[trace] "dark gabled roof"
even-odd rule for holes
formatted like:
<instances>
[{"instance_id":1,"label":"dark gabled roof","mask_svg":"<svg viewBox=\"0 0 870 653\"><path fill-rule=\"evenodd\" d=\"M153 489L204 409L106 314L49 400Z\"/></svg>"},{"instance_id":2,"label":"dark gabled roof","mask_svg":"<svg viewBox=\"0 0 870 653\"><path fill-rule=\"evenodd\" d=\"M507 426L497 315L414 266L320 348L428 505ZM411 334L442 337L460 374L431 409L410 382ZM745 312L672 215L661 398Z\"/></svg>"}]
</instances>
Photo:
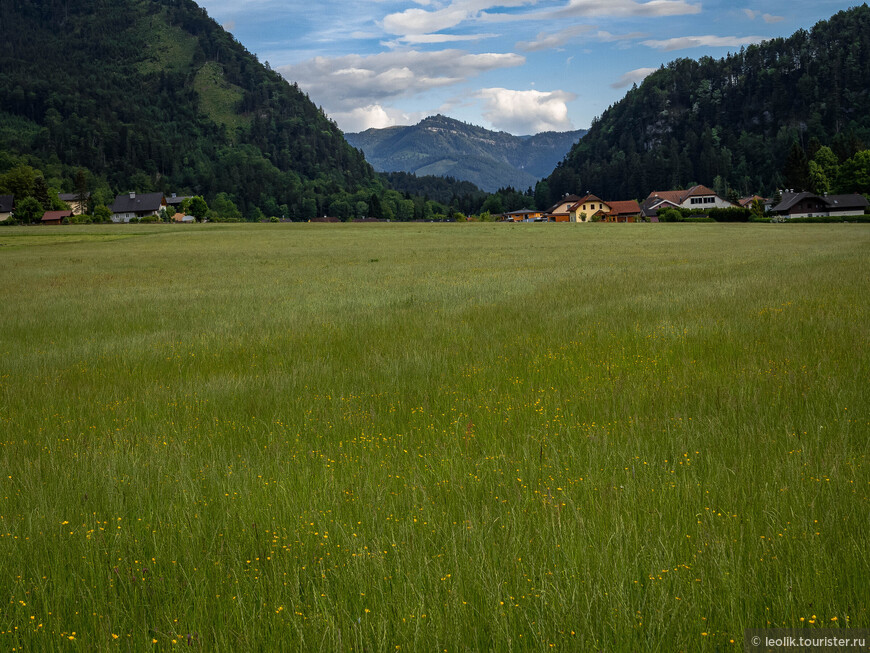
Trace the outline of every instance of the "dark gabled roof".
<instances>
[{"instance_id":1,"label":"dark gabled roof","mask_svg":"<svg viewBox=\"0 0 870 653\"><path fill-rule=\"evenodd\" d=\"M679 205L670 200L656 196L650 196L640 206L642 215L646 217L656 216L660 208L667 204L672 208L679 208Z\"/></svg>"},{"instance_id":2,"label":"dark gabled roof","mask_svg":"<svg viewBox=\"0 0 870 653\"><path fill-rule=\"evenodd\" d=\"M850 194L848 195L829 195L824 198L831 209L838 210L842 210L863 208L866 209L870 204L864 196L859 194Z\"/></svg>"},{"instance_id":3,"label":"dark gabled roof","mask_svg":"<svg viewBox=\"0 0 870 653\"><path fill-rule=\"evenodd\" d=\"M505 215L513 216L514 215L526 215L538 213L543 213L539 211L527 209L523 209L521 210L511 211L504 214Z\"/></svg>"},{"instance_id":4,"label":"dark gabled roof","mask_svg":"<svg viewBox=\"0 0 870 653\"><path fill-rule=\"evenodd\" d=\"M78 201L78 193L63 193L59 195L59 200L66 202L74 202ZM85 192L85 199L89 199L91 194L90 192Z\"/></svg>"},{"instance_id":5,"label":"dark gabled roof","mask_svg":"<svg viewBox=\"0 0 870 653\"><path fill-rule=\"evenodd\" d=\"M169 206L174 206L182 204L184 200L190 199L190 196L179 196L175 195L166 197L166 201Z\"/></svg>"},{"instance_id":6,"label":"dark gabled roof","mask_svg":"<svg viewBox=\"0 0 870 653\"><path fill-rule=\"evenodd\" d=\"M118 196L113 203L111 209L114 213L131 213L140 212L159 211L163 203L164 197L163 192L142 194L134 193L126 193Z\"/></svg>"},{"instance_id":7,"label":"dark gabled roof","mask_svg":"<svg viewBox=\"0 0 870 653\"><path fill-rule=\"evenodd\" d=\"M567 203L573 204L581 200L579 196L571 194L572 195L567 195L560 199L558 203L552 206L543 213L552 214L558 208L564 204Z\"/></svg>"},{"instance_id":8,"label":"dark gabled roof","mask_svg":"<svg viewBox=\"0 0 870 653\"><path fill-rule=\"evenodd\" d=\"M8 213L13 211L14 203L14 195L0 195L0 212Z\"/></svg>"},{"instance_id":9,"label":"dark gabled roof","mask_svg":"<svg viewBox=\"0 0 870 653\"><path fill-rule=\"evenodd\" d=\"M785 212L790 210L799 203L804 200L814 200L825 206L826 210L831 211L841 211L859 209L866 209L870 204L865 197L859 194L835 195L823 196L805 192L795 193L787 192L782 194L781 202L770 210L773 212Z\"/></svg>"},{"instance_id":10,"label":"dark gabled roof","mask_svg":"<svg viewBox=\"0 0 870 653\"><path fill-rule=\"evenodd\" d=\"M800 202L807 199L814 199L824 203L825 199L820 196L807 192L791 193L793 192L786 192L782 194L780 203L775 206L770 210L773 212L777 212L788 211Z\"/></svg>"}]
</instances>

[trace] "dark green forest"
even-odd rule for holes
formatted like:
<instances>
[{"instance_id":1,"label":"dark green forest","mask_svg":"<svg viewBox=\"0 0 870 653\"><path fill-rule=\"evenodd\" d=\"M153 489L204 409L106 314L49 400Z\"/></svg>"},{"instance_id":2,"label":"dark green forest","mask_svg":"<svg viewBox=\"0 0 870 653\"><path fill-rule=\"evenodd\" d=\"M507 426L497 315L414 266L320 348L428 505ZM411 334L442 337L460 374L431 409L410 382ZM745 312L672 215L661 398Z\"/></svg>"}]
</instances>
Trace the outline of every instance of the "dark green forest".
<instances>
[{"instance_id":1,"label":"dark green forest","mask_svg":"<svg viewBox=\"0 0 870 653\"><path fill-rule=\"evenodd\" d=\"M329 213L345 218L381 213L386 217L408 214L404 196L388 190L358 150L349 146L337 126L298 89L258 60L190 0L3 0L0 9L0 141L0 176L31 177L54 189L72 193L79 168L96 202L109 203L116 193L130 190L202 195L211 203L232 203L247 220L270 216L308 218ZM444 207L418 203L413 218L448 210Z\"/></svg>"},{"instance_id":2,"label":"dark green forest","mask_svg":"<svg viewBox=\"0 0 870 653\"><path fill-rule=\"evenodd\" d=\"M652 191L685 188L700 182L714 188L723 196L747 196L757 192L771 197L777 189L870 193L869 154L860 152L870 146L870 10L866 3L786 38L747 47L722 59L676 60L646 78L640 87L633 87L623 100L606 110L548 179L539 182L535 195L540 209L566 194L590 190L602 197L617 199L644 198Z\"/></svg>"}]
</instances>

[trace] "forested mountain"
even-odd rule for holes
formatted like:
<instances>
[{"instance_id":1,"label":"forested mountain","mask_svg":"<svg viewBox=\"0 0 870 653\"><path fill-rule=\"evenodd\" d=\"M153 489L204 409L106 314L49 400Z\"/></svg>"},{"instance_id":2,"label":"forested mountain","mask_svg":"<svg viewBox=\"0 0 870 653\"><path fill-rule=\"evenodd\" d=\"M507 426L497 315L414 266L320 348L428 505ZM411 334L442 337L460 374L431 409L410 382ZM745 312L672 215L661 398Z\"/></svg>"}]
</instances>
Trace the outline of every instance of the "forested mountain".
<instances>
[{"instance_id":1,"label":"forested mountain","mask_svg":"<svg viewBox=\"0 0 870 653\"><path fill-rule=\"evenodd\" d=\"M757 191L771 196L777 188L789 187L809 189L812 163L817 177L826 171L827 178L870 143L870 10L866 4L837 14L807 31L801 30L786 39L776 39L746 48L723 59L677 60L658 70L595 121L590 130L552 174L538 186L536 195L551 203L564 194L590 191L610 199L644 198L653 190L684 188L698 182L716 187L717 192L747 195ZM840 192L862 190L855 183L840 179ZM819 177L820 189L826 181L836 187L834 180Z\"/></svg>"},{"instance_id":2,"label":"forested mountain","mask_svg":"<svg viewBox=\"0 0 870 653\"><path fill-rule=\"evenodd\" d=\"M377 170L387 172L409 172L420 176L437 175L471 182L482 189L491 192L501 187L530 188L541 178L548 175L574 144L585 134L585 130L560 133L548 132L532 136L517 137L503 132L495 132L440 115L427 118L416 125L378 129L370 129L363 132L346 134L347 141L365 153L367 159Z\"/></svg>"},{"instance_id":3,"label":"forested mountain","mask_svg":"<svg viewBox=\"0 0 870 653\"><path fill-rule=\"evenodd\" d=\"M129 190L204 194L208 200L225 191L246 217L283 214L309 218L329 211L332 205L351 208L384 188L360 152L349 146L338 128L298 88L261 63L191 0L2 0L0 10L0 171L25 164L41 169L50 182L70 192L76 169L85 168L91 189L101 198Z\"/></svg>"}]
</instances>

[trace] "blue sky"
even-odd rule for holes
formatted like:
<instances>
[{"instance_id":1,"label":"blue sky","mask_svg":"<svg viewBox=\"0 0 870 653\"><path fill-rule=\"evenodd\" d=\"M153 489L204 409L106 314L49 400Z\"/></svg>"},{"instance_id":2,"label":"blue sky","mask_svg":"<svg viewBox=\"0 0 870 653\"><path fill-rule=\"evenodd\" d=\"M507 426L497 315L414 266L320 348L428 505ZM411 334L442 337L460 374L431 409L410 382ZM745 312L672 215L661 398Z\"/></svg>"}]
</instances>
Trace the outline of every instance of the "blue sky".
<instances>
[{"instance_id":1,"label":"blue sky","mask_svg":"<svg viewBox=\"0 0 870 653\"><path fill-rule=\"evenodd\" d=\"M794 33L855 4L829 0L767 0L750 3L703 0L375 0L366 2L339 0L200 0L200 4L246 47L298 85L348 133L368 128L413 124L427 116L440 113L487 128L522 134L585 128L610 105L621 99L630 86L663 64L677 58L722 57L744 45Z\"/></svg>"}]
</instances>

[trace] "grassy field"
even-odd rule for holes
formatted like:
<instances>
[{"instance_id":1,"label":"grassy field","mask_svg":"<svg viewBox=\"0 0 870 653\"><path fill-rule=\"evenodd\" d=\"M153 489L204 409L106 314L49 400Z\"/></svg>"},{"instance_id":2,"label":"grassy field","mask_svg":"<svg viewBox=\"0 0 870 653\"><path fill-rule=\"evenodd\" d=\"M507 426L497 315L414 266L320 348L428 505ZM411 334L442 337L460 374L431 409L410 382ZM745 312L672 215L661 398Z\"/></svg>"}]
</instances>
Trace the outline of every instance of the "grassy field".
<instances>
[{"instance_id":1,"label":"grassy field","mask_svg":"<svg viewBox=\"0 0 870 653\"><path fill-rule=\"evenodd\" d=\"M160 650L187 645L202 650L511 651L648 651L742 650L745 627L870 627L868 380L870 376L870 227L863 225L413 225L122 226L0 229L0 574L0 647L4 650Z\"/></svg>"}]
</instances>

